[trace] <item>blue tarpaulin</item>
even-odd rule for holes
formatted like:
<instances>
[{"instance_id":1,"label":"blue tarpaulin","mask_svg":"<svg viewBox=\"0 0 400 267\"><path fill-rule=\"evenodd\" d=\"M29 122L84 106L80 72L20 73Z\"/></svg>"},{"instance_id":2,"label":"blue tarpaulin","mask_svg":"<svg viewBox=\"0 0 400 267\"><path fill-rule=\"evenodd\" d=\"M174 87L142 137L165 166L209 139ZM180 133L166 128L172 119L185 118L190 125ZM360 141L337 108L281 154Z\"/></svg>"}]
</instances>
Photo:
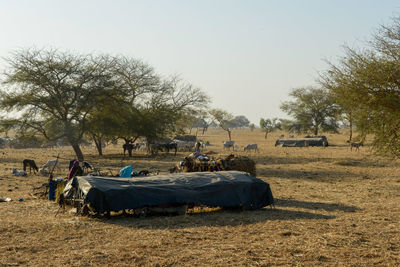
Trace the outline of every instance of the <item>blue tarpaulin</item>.
<instances>
[{"instance_id":1,"label":"blue tarpaulin","mask_svg":"<svg viewBox=\"0 0 400 267\"><path fill-rule=\"evenodd\" d=\"M120 177L123 178L130 178L132 177L131 173L132 175L132 169L133 169L132 165L128 165L130 166L127 166L120 170Z\"/></svg>"},{"instance_id":2,"label":"blue tarpaulin","mask_svg":"<svg viewBox=\"0 0 400 267\"><path fill-rule=\"evenodd\" d=\"M259 209L263 207L274 203L273 197L269 184L244 172L234 171L222 171L220 172L202 172L171 174L151 176L150 177L122 178L91 176L77 176L67 184L63 193L66 199L80 197L93 208L96 212L101 213L112 211L119 211L127 209L135 209L145 207L153 207L161 205L202 205L212 207L242 207L246 209Z\"/></svg>"}]
</instances>

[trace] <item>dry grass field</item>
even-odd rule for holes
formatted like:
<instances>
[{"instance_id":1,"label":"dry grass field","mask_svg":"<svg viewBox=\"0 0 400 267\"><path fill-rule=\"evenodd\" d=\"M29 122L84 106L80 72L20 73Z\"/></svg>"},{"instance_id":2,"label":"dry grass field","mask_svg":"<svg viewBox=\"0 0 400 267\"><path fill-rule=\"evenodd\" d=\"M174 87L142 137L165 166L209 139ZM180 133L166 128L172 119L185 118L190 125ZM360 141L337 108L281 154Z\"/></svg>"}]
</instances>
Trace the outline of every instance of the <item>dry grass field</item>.
<instances>
[{"instance_id":1,"label":"dry grass field","mask_svg":"<svg viewBox=\"0 0 400 267\"><path fill-rule=\"evenodd\" d=\"M242 212L211 209L182 216L137 218L117 216L110 219L99 219L77 216L68 210L55 216L58 209L57 204L43 199L35 199L31 194L33 188L47 181L46 177L31 174L26 177L15 177L11 175L11 167L22 169L22 159L27 158L35 159L40 165L60 154L63 170L55 176L67 176L67 159L74 159L72 148L52 149L0 149L0 197L10 197L12 202L0 202L0 266L95 266L99 265L120 266L279 266L400 266L400 162L374 157L367 147L361 147L359 152L351 151L345 145L346 135L327 135L330 144L338 145L328 147L288 148L274 147L274 140L282 133L275 133L266 141L261 131L234 130L231 137L241 146L257 142L261 149L259 153L248 153L257 163L257 177L269 183L276 200L276 208ZM153 158L137 152L132 159L123 159L121 146L112 146L105 149L105 156L98 157L93 147L83 148L87 160L102 170L116 173L122 167L132 163L136 170L146 169L158 170L165 174L173 163L183 158L186 153L180 152L177 156L161 154ZM210 141L209 152L226 153L222 149L222 141L228 137L225 131L211 130L199 138Z\"/></svg>"}]
</instances>

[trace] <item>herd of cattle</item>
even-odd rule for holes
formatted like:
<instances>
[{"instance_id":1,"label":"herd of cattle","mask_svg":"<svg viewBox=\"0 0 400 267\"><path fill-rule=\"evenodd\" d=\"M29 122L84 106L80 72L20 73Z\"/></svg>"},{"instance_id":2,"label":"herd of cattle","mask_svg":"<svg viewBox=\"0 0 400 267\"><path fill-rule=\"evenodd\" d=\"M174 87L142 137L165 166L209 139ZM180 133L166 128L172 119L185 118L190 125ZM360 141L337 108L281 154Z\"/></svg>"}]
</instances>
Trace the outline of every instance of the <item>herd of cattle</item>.
<instances>
[{"instance_id":1,"label":"herd of cattle","mask_svg":"<svg viewBox=\"0 0 400 267\"><path fill-rule=\"evenodd\" d=\"M132 151L146 151L150 154L156 154L160 151L170 153L168 152L173 151L176 156L177 151L189 152L194 151L204 151L209 144L205 142L201 141L184 141L175 139L173 141L165 143L161 143L149 144L145 142L133 143L126 143L122 145L124 156L128 151L128 155L132 157ZM235 145L235 141L223 141L223 149L228 150L239 151L240 148L239 145ZM248 152L253 151L258 152L258 144L248 144L247 146L243 147L243 151Z\"/></svg>"}]
</instances>

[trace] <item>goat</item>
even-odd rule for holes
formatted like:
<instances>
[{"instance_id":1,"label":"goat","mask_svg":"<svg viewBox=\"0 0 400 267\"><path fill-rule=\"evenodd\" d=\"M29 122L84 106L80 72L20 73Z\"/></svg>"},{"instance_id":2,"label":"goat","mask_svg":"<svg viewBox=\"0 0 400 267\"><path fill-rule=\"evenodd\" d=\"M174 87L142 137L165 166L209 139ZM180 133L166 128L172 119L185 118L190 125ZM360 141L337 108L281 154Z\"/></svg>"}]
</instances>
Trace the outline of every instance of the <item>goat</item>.
<instances>
[{"instance_id":1,"label":"goat","mask_svg":"<svg viewBox=\"0 0 400 267\"><path fill-rule=\"evenodd\" d=\"M25 176L28 174L24 171L21 171L14 168L12 168L12 175L17 176Z\"/></svg>"},{"instance_id":2,"label":"goat","mask_svg":"<svg viewBox=\"0 0 400 267\"><path fill-rule=\"evenodd\" d=\"M92 170L93 170L93 169L92 165L88 162L87 161L83 161L82 164L82 168L83 172L87 172L89 169ZM74 162L77 160L73 159L75 160L71 160L69 163L69 170L71 170L71 167L72 169Z\"/></svg>"},{"instance_id":3,"label":"goat","mask_svg":"<svg viewBox=\"0 0 400 267\"><path fill-rule=\"evenodd\" d=\"M59 170L61 170L60 165L58 160L49 160L48 162L43 165L42 166L39 171L42 173L43 173L43 171L47 170L47 172L51 172L50 171L55 169L56 167Z\"/></svg>"},{"instance_id":4,"label":"goat","mask_svg":"<svg viewBox=\"0 0 400 267\"><path fill-rule=\"evenodd\" d=\"M362 146L363 146L363 142L356 143L354 142L352 143L350 143L350 148L351 152L353 147L354 147L356 151L359 151L359 147Z\"/></svg>"},{"instance_id":5,"label":"goat","mask_svg":"<svg viewBox=\"0 0 400 267\"><path fill-rule=\"evenodd\" d=\"M24 159L23 162L23 169L26 173L26 169L28 165L29 166L29 170L31 174L31 172L32 168L34 172L35 173L39 171L39 170L34 160L26 159Z\"/></svg>"}]
</instances>

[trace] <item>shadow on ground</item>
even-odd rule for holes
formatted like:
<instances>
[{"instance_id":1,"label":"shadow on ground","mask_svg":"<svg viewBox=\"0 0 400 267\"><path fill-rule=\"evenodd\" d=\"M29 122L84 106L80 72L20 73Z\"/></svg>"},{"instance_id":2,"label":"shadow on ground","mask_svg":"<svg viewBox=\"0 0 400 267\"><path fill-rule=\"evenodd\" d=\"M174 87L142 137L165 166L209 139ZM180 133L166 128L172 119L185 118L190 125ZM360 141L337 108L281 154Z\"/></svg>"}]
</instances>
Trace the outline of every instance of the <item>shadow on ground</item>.
<instances>
[{"instance_id":1,"label":"shadow on ground","mask_svg":"<svg viewBox=\"0 0 400 267\"><path fill-rule=\"evenodd\" d=\"M299 211L288 210L276 208L277 209L264 208L264 209L253 211L235 211L219 210L208 212L204 212L189 214L181 216L153 216L142 218L138 218L121 216L113 217L109 220L100 220L105 223L127 227L151 229L180 229L196 227L209 227L232 226L255 224L263 222L280 220L284 221L291 220L296 220L300 219L305 220L324 220L337 218L332 216L315 213Z\"/></svg>"},{"instance_id":2,"label":"shadow on ground","mask_svg":"<svg viewBox=\"0 0 400 267\"><path fill-rule=\"evenodd\" d=\"M312 171L289 169L271 168L259 167L257 170L257 175L262 176L267 178L271 177L291 179L311 179L315 181L328 182L332 182L332 179L346 179L351 176L352 178L357 177L362 177L362 174L351 173L339 171Z\"/></svg>"},{"instance_id":3,"label":"shadow on ground","mask_svg":"<svg viewBox=\"0 0 400 267\"><path fill-rule=\"evenodd\" d=\"M301 201L295 200L275 199L275 205L278 207L291 207L308 209L315 210L335 211L354 212L360 210L360 209L354 206L350 206L331 203L313 202Z\"/></svg>"}]
</instances>

